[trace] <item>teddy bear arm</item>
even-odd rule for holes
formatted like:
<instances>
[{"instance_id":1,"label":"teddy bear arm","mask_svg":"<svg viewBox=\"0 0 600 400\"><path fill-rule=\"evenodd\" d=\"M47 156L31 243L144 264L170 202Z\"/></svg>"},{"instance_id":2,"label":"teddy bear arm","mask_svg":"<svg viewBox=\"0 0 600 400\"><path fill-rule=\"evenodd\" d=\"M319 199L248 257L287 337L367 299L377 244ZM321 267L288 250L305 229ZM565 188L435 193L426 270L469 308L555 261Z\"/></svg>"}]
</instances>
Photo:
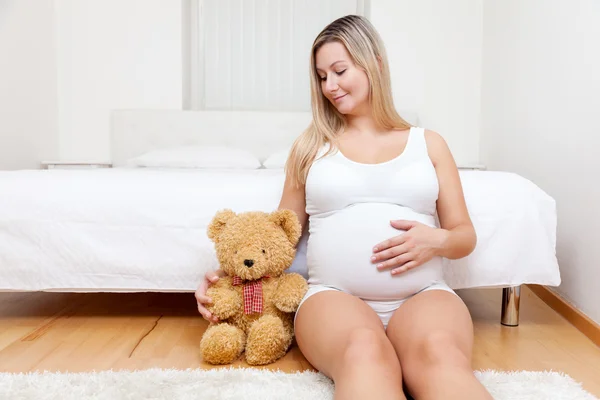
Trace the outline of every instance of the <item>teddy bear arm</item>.
<instances>
[{"instance_id":1,"label":"teddy bear arm","mask_svg":"<svg viewBox=\"0 0 600 400\"><path fill-rule=\"evenodd\" d=\"M280 278L276 292L273 300L275 307L284 312L294 312L296 311L308 288L305 278L296 273L289 273L284 275Z\"/></svg>"},{"instance_id":2,"label":"teddy bear arm","mask_svg":"<svg viewBox=\"0 0 600 400\"><path fill-rule=\"evenodd\" d=\"M224 320L232 317L239 313L243 310L243 304L239 294L233 289L222 286L220 287L212 287L207 290L207 296L212 299L212 304L207 305L207 309L213 314L221 320Z\"/></svg>"}]
</instances>

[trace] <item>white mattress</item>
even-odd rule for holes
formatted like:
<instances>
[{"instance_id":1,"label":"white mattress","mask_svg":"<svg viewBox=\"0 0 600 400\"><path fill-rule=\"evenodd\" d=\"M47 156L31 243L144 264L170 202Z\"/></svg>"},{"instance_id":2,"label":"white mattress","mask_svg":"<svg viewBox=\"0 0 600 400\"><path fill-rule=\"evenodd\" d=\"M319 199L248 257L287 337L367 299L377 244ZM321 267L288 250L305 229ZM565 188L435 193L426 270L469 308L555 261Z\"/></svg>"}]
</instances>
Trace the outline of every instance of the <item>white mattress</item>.
<instances>
[{"instance_id":1,"label":"white mattress","mask_svg":"<svg viewBox=\"0 0 600 400\"><path fill-rule=\"evenodd\" d=\"M240 170L236 171L168 170L115 168L92 170L32 170L0 172L0 290L38 291L194 291L206 270L217 268L212 242L206 237L206 228L216 211L227 207L239 212L253 210L273 211L278 205L284 178L282 170ZM515 174L485 171L461 171L466 200L478 235L478 247L469 257L448 262L445 268L447 281L452 288L492 287L534 283L555 286L561 282L555 253L556 213L554 200L532 183ZM303 238L293 270L303 270L305 237Z\"/></svg>"}]
</instances>

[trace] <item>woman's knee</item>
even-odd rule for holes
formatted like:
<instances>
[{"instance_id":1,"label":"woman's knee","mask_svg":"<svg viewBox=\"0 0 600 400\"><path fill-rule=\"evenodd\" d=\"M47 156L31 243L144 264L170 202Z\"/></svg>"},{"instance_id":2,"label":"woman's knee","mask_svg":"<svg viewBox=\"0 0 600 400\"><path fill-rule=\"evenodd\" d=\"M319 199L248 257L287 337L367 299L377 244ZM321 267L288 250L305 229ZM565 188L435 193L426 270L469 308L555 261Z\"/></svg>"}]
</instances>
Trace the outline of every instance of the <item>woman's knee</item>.
<instances>
[{"instance_id":1,"label":"woman's knee","mask_svg":"<svg viewBox=\"0 0 600 400\"><path fill-rule=\"evenodd\" d=\"M358 328L351 331L348 336L340 360L344 366L350 366L381 365L391 361L390 354L390 350L393 354L393 359L397 360L395 353L391 344L383 332L368 328Z\"/></svg>"},{"instance_id":2,"label":"woman's knee","mask_svg":"<svg viewBox=\"0 0 600 400\"><path fill-rule=\"evenodd\" d=\"M470 357L467 349L463 349L459 341L452 333L443 331L435 331L426 334L418 343L413 353L414 358L422 367L447 365L455 367L466 366L470 366Z\"/></svg>"}]
</instances>

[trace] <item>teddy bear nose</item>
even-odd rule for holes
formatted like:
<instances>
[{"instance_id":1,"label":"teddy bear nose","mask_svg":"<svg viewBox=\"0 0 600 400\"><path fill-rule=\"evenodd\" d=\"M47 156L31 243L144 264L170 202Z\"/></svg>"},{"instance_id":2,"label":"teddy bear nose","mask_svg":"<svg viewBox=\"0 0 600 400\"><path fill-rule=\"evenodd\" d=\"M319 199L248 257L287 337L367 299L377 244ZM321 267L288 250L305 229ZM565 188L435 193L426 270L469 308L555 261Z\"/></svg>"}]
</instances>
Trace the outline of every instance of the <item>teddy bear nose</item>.
<instances>
[{"instance_id":1,"label":"teddy bear nose","mask_svg":"<svg viewBox=\"0 0 600 400\"><path fill-rule=\"evenodd\" d=\"M250 268L251 267L253 266L254 262L253 260L249 259L245 259L244 261L244 265Z\"/></svg>"}]
</instances>

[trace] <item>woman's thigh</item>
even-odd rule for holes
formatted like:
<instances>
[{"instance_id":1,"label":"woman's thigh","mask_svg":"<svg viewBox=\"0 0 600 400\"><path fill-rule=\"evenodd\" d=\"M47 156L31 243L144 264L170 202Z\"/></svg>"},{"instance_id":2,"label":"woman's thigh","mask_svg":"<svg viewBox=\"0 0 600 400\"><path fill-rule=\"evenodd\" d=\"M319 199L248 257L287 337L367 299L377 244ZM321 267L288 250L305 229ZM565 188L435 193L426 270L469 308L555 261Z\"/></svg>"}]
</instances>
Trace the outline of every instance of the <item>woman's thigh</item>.
<instances>
[{"instance_id":1,"label":"woman's thigh","mask_svg":"<svg viewBox=\"0 0 600 400\"><path fill-rule=\"evenodd\" d=\"M466 367L471 365L473 341L473 326L470 314L465 304L456 294L442 290L429 290L417 294L402 304L392 317L387 328L387 334L396 351L405 375L411 371L409 363L418 364L426 361L459 363ZM408 375L404 378L409 380Z\"/></svg>"},{"instance_id":2,"label":"woman's thigh","mask_svg":"<svg viewBox=\"0 0 600 400\"><path fill-rule=\"evenodd\" d=\"M387 337L382 323L376 313L360 299L343 292L329 290L314 294L304 301L297 313L295 323L295 330L296 340L301 351L308 361L316 368L328 376L334 378L336 372L347 360L343 359L351 341L366 341L365 345L374 344L383 348L390 363L398 363L392 345Z\"/></svg>"}]
</instances>

